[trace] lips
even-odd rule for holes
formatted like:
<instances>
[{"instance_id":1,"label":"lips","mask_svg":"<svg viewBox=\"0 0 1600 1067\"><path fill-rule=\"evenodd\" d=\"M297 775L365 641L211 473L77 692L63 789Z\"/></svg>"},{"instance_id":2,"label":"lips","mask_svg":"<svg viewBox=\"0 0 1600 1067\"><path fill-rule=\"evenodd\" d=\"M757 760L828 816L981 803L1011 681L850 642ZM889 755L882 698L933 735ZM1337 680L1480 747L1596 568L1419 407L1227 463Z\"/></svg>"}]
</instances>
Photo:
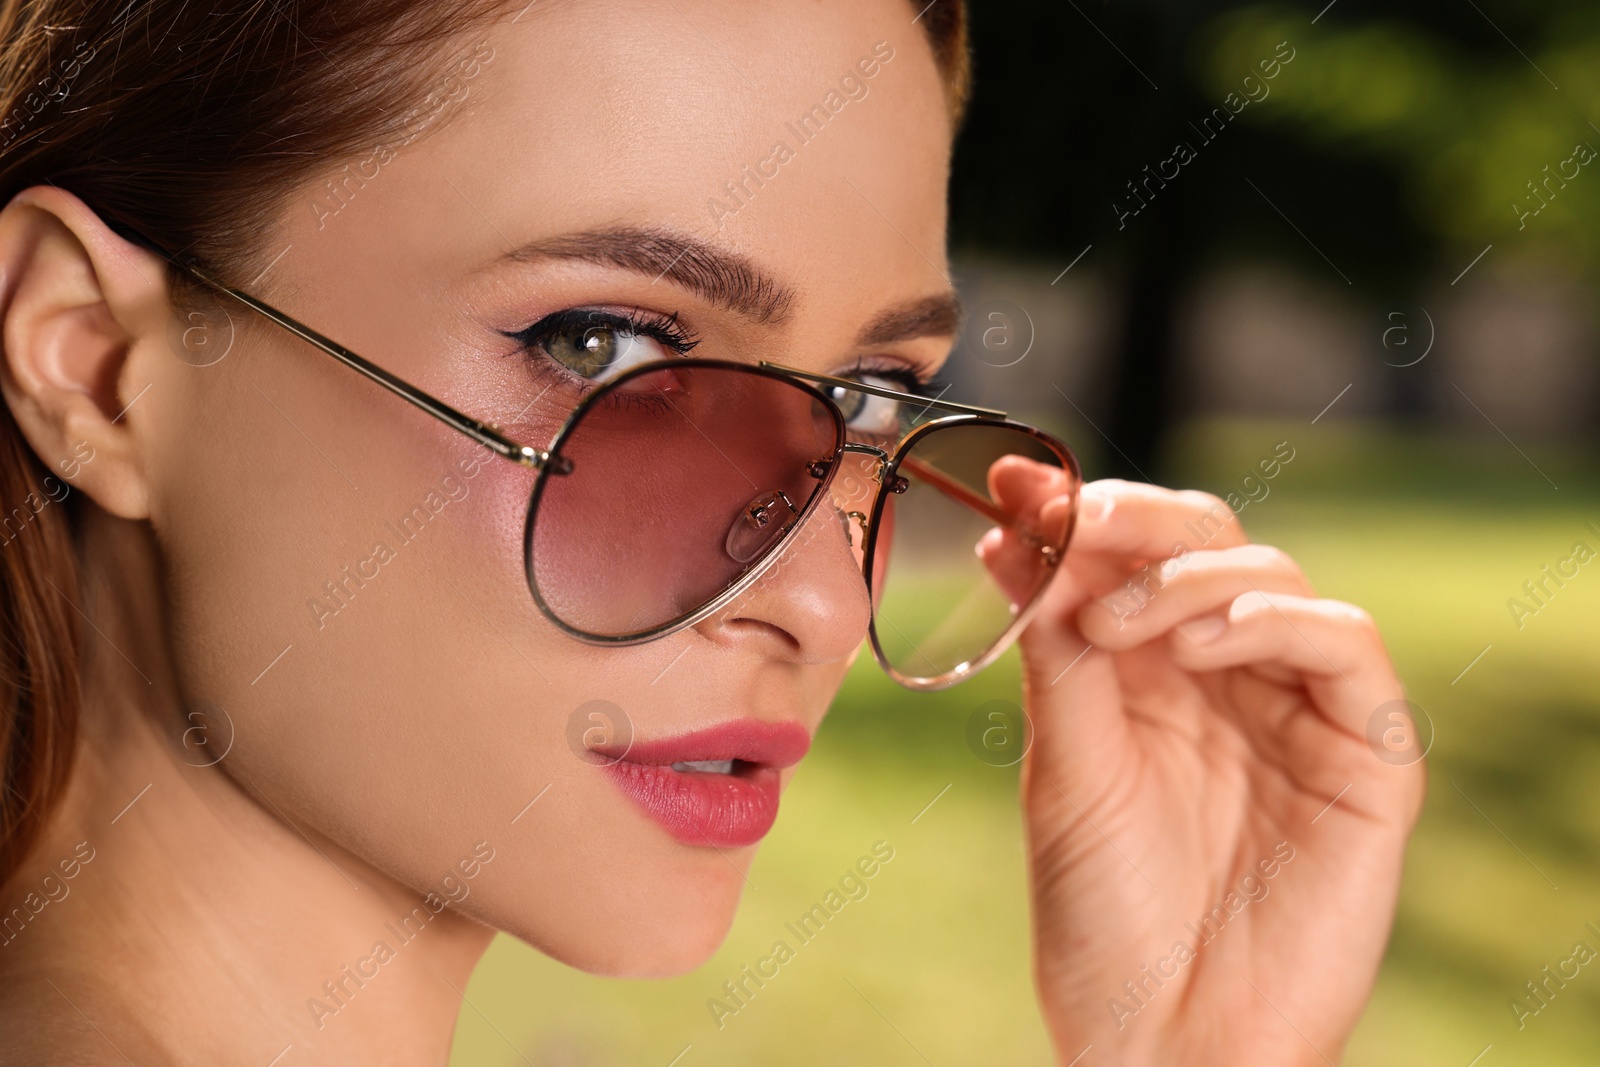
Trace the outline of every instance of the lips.
<instances>
[{"instance_id":1,"label":"lips","mask_svg":"<svg viewBox=\"0 0 1600 1067\"><path fill-rule=\"evenodd\" d=\"M725 848L755 844L772 828L779 806L780 771L798 762L810 748L810 731L795 722L770 723L752 719L741 719L682 735L590 749L596 757L607 761L602 768L619 790L682 844Z\"/></svg>"}]
</instances>

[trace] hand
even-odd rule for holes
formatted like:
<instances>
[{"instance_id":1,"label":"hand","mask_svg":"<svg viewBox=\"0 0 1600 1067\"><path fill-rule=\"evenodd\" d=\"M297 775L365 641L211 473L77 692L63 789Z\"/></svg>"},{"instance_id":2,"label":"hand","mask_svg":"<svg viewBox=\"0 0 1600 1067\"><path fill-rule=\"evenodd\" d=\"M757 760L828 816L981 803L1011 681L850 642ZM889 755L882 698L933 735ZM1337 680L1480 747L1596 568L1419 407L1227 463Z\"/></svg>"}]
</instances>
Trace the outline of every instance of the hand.
<instances>
[{"instance_id":1,"label":"hand","mask_svg":"<svg viewBox=\"0 0 1600 1067\"><path fill-rule=\"evenodd\" d=\"M1297 565L1279 550L1249 544L1230 507L1206 495L1109 480L1085 486L1074 540L1022 640L1026 704L1035 735L1021 777L1030 858L1037 992L1061 1061L1126 1065L1336 1064L1373 986L1395 909L1404 845L1422 804L1424 769L1380 760L1366 740L1369 719L1380 708L1404 692L1370 617L1347 604L1318 599ZM1035 516L1034 529L1057 529L1065 475L1019 462L990 475L1003 507ZM1008 551L995 536L983 548L1003 581Z\"/></svg>"}]
</instances>

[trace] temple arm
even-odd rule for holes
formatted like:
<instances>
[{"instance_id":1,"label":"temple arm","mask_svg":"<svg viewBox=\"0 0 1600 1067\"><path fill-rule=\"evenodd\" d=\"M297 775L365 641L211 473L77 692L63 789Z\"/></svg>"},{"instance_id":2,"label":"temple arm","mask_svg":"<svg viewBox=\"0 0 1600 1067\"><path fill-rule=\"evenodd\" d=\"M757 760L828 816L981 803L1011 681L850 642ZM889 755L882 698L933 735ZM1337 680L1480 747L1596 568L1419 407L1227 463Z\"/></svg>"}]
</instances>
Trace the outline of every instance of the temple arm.
<instances>
[{"instance_id":1,"label":"temple arm","mask_svg":"<svg viewBox=\"0 0 1600 1067\"><path fill-rule=\"evenodd\" d=\"M209 287L243 304L393 393L506 459L538 470L553 463L549 453L518 442L505 435L496 424L474 419L271 306L225 283L195 262L172 254L150 239L124 226L150 248ZM566 473L566 461L557 458L551 468L554 473Z\"/></svg>"},{"instance_id":2,"label":"temple arm","mask_svg":"<svg viewBox=\"0 0 1600 1067\"><path fill-rule=\"evenodd\" d=\"M1025 523L1018 522L984 497L957 480L931 466L907 455L901 461L898 469L907 472L951 498L981 514L1000 527L1013 530L1023 543L1039 550L1052 565L1058 561L1059 553L1055 547L1047 544L1040 535Z\"/></svg>"}]
</instances>

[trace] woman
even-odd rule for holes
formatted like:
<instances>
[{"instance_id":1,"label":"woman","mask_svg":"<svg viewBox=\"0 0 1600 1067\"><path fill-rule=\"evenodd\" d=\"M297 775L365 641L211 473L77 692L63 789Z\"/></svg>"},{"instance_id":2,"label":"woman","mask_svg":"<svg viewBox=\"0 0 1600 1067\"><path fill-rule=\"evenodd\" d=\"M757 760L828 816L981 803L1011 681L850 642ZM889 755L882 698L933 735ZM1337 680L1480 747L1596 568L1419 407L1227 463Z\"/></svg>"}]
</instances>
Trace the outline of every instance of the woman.
<instances>
[{"instance_id":1,"label":"woman","mask_svg":"<svg viewBox=\"0 0 1600 1067\"><path fill-rule=\"evenodd\" d=\"M812 476L831 490L807 504L760 485L717 547L742 566L701 589L692 546L641 561L630 542L680 513L683 470L636 449L642 488L587 525L548 501L522 537L535 483L557 495L592 469L545 448L594 385L660 359L771 360L813 377L763 377L771 441L788 440L778 409L888 440L920 415L895 395L920 392L948 354L956 321L943 252L949 147L967 84L958 4L529 3L93 4L40 0L4 8L6 127L0 231L4 365L5 768L0 1031L6 1062L443 1063L467 978L497 928L599 975L671 976L702 964L726 934L754 848L873 617L860 559L875 517L849 505L839 487L888 470L868 452L826 452ZM989 469L984 567L1033 613L1020 637L1034 741L1023 774L1040 1006L1063 1063L1304 1063L1336 1060L1371 988L1394 908L1404 843L1422 798L1422 771L1377 759L1364 740L1369 719L1403 693L1369 618L1317 597L1292 560L1248 542L1228 507L1208 496L1111 481L1076 488L1069 461L1048 449ZM374 385L272 319L290 317L397 377ZM695 371L648 369L634 384L683 400ZM1212 940L1185 927L1221 903L1231 930ZM1025 548L1052 570L1047 584L1013 568ZM1270 877L1271 902L1233 907ZM766 462L760 439L739 462Z\"/></svg>"}]
</instances>

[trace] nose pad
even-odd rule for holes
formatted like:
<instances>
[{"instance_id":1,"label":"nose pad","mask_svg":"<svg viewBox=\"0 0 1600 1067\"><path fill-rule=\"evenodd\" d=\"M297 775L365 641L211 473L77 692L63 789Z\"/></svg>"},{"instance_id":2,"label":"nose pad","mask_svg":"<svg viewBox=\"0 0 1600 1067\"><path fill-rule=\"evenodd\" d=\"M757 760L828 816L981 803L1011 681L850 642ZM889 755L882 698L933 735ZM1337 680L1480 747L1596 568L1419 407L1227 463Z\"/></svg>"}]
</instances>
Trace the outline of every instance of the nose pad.
<instances>
[{"instance_id":1,"label":"nose pad","mask_svg":"<svg viewBox=\"0 0 1600 1067\"><path fill-rule=\"evenodd\" d=\"M845 539L859 562L865 552L868 527L868 514L878 488L883 462L879 456L860 453L848 453L830 488L831 502Z\"/></svg>"},{"instance_id":2,"label":"nose pad","mask_svg":"<svg viewBox=\"0 0 1600 1067\"><path fill-rule=\"evenodd\" d=\"M799 511L787 495L780 489L767 491L757 496L742 508L729 528L725 542L725 550L730 557L740 563L748 563L755 559L790 528Z\"/></svg>"},{"instance_id":3,"label":"nose pad","mask_svg":"<svg viewBox=\"0 0 1600 1067\"><path fill-rule=\"evenodd\" d=\"M803 523L788 507L793 503L770 492L758 496L737 515L729 540L735 543L730 551L748 551L757 543L770 546L786 532L791 538L784 550L776 553L760 578L713 619L701 624L701 632L718 640L731 641L742 636L753 641L762 635L778 635L778 643L767 646L773 654L802 663L829 663L845 661L858 649L870 626L871 603L857 553L849 536L850 516L830 501L819 501Z\"/></svg>"},{"instance_id":4,"label":"nose pad","mask_svg":"<svg viewBox=\"0 0 1600 1067\"><path fill-rule=\"evenodd\" d=\"M836 508L836 512L841 524L846 539L857 553L864 552L868 530L868 515L858 510L843 511ZM853 519L860 531L860 542L856 541L855 532L851 524Z\"/></svg>"}]
</instances>

